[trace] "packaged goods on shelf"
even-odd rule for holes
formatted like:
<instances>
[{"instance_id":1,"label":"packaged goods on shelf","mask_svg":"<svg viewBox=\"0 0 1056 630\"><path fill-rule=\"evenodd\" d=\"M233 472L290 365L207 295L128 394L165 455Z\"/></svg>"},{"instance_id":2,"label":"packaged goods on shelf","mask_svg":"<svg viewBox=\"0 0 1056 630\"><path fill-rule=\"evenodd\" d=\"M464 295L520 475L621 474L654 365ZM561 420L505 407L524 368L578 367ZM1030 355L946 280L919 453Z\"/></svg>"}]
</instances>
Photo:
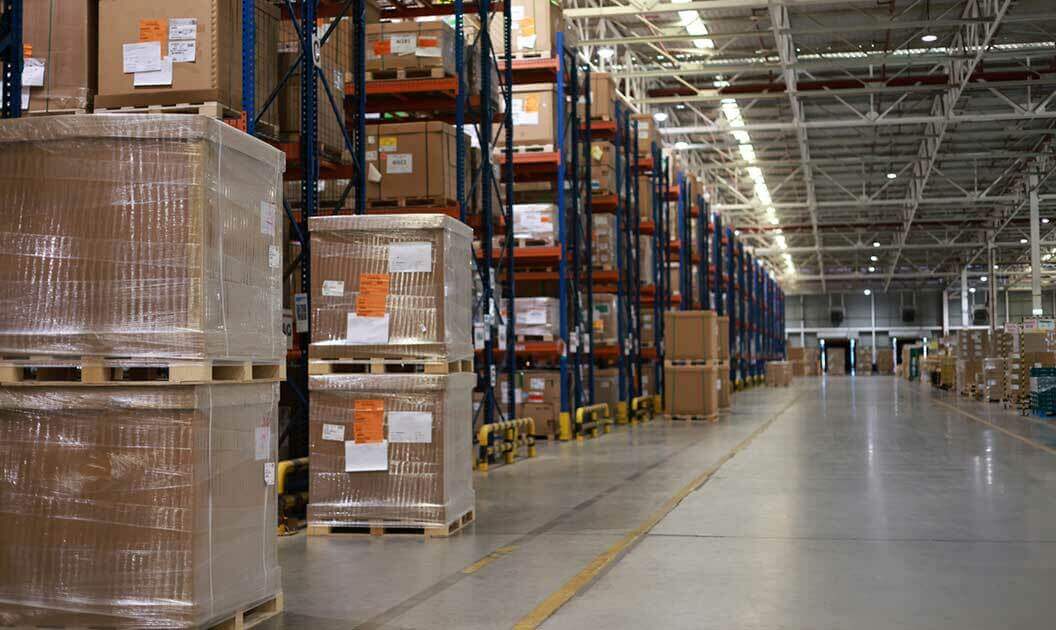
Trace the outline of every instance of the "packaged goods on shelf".
<instances>
[{"instance_id":1,"label":"packaged goods on shelf","mask_svg":"<svg viewBox=\"0 0 1056 630\"><path fill-rule=\"evenodd\" d=\"M963 359L980 360L989 354L989 330L957 330L956 357Z\"/></svg>"},{"instance_id":2,"label":"packaged goods on shelf","mask_svg":"<svg viewBox=\"0 0 1056 630\"><path fill-rule=\"evenodd\" d=\"M655 374L653 365L649 364L643 365L642 374L642 390L641 395L650 396L658 394L655 385Z\"/></svg>"},{"instance_id":3,"label":"packaged goods on shelf","mask_svg":"<svg viewBox=\"0 0 1056 630\"><path fill-rule=\"evenodd\" d=\"M639 176L637 179L638 191L639 213L642 222L653 222L654 218L653 214L654 210L653 188L651 178L647 176ZM672 223L678 219L672 218ZM677 213L672 213L673 218Z\"/></svg>"},{"instance_id":4,"label":"packaged goods on shelf","mask_svg":"<svg viewBox=\"0 0 1056 630\"><path fill-rule=\"evenodd\" d=\"M994 402L1004 400L1005 396L1005 382L1006 360L1002 358L988 358L983 360L982 375L984 390L984 400Z\"/></svg>"},{"instance_id":5,"label":"packaged goods on shelf","mask_svg":"<svg viewBox=\"0 0 1056 630\"><path fill-rule=\"evenodd\" d=\"M673 262L668 264L668 284L667 289L672 296L681 296L680 262ZM677 259L677 255L673 258Z\"/></svg>"},{"instance_id":6,"label":"packaged goods on shelf","mask_svg":"<svg viewBox=\"0 0 1056 630\"><path fill-rule=\"evenodd\" d=\"M1056 368L1050 367L1032 367L1029 372L1030 380L1030 410L1034 413L1046 417L1056 414Z\"/></svg>"},{"instance_id":7,"label":"packaged goods on shelf","mask_svg":"<svg viewBox=\"0 0 1056 630\"><path fill-rule=\"evenodd\" d=\"M652 236L648 235L639 235L639 258L641 282L642 285L655 285L654 268L654 249Z\"/></svg>"},{"instance_id":8,"label":"packaged goods on shelf","mask_svg":"<svg viewBox=\"0 0 1056 630\"><path fill-rule=\"evenodd\" d=\"M536 435L557 435L559 431L559 421L561 405L560 370L524 370L523 375L523 387L524 391L523 404L516 416L532 418L535 424Z\"/></svg>"},{"instance_id":9,"label":"packaged goods on shelf","mask_svg":"<svg viewBox=\"0 0 1056 630\"><path fill-rule=\"evenodd\" d=\"M873 364L873 347L859 344L855 349L855 369L857 375L871 375Z\"/></svg>"},{"instance_id":10,"label":"packaged goods on shelf","mask_svg":"<svg viewBox=\"0 0 1056 630\"><path fill-rule=\"evenodd\" d=\"M877 370L879 374L892 374L894 370L894 354L892 348L879 348L877 351Z\"/></svg>"},{"instance_id":11,"label":"packaged goods on shelf","mask_svg":"<svg viewBox=\"0 0 1056 630\"><path fill-rule=\"evenodd\" d=\"M670 360L717 361L719 357L718 348L719 333L718 328L718 320L715 311L668 311L664 313L664 323L666 358Z\"/></svg>"},{"instance_id":12,"label":"packaged goods on shelf","mask_svg":"<svg viewBox=\"0 0 1056 630\"><path fill-rule=\"evenodd\" d=\"M982 371L982 359L963 359L958 357L956 361L956 378L957 392L963 395L968 395L974 388Z\"/></svg>"},{"instance_id":13,"label":"packaged goods on shelf","mask_svg":"<svg viewBox=\"0 0 1056 630\"><path fill-rule=\"evenodd\" d=\"M512 96L512 114L514 127L513 144L517 146L529 146L557 150L555 110L556 87L552 84L513 85ZM493 132L498 152L506 144L504 127L496 124Z\"/></svg>"},{"instance_id":14,"label":"packaged goods on shelf","mask_svg":"<svg viewBox=\"0 0 1056 630\"><path fill-rule=\"evenodd\" d=\"M457 204L457 140L454 126L441 122L414 122L406 123L367 125L366 157L381 176L378 182L368 181L366 191L368 202L380 206L388 204L404 207L423 206L441 206Z\"/></svg>"},{"instance_id":15,"label":"packaged goods on shelf","mask_svg":"<svg viewBox=\"0 0 1056 630\"><path fill-rule=\"evenodd\" d=\"M654 313L651 307L647 308L643 308L640 313L641 333L641 347L655 347L655 342Z\"/></svg>"},{"instance_id":16,"label":"packaged goods on shelf","mask_svg":"<svg viewBox=\"0 0 1056 630\"><path fill-rule=\"evenodd\" d=\"M592 243L592 261L595 269L606 270L615 269L616 257L616 216L609 214L593 214L592 219L593 226Z\"/></svg>"},{"instance_id":17,"label":"packaged goods on shelf","mask_svg":"<svg viewBox=\"0 0 1056 630\"><path fill-rule=\"evenodd\" d=\"M595 403L600 404L608 404L610 408L610 417L613 417L615 413L615 407L620 403L619 378L619 368L600 368L594 370L595 386Z\"/></svg>"},{"instance_id":18,"label":"packaged goods on shelf","mask_svg":"<svg viewBox=\"0 0 1056 630\"><path fill-rule=\"evenodd\" d=\"M100 0L98 51L99 95L95 100L96 109L216 102L234 110L240 110L242 101L242 45L241 2L234 0L182 0L178 2L158 2L151 0ZM255 99L257 103L264 103L278 83L278 33L280 16L278 7L266 0L256 1ZM274 125L278 120L266 113L264 121Z\"/></svg>"},{"instance_id":19,"label":"packaged goods on shelf","mask_svg":"<svg viewBox=\"0 0 1056 630\"><path fill-rule=\"evenodd\" d=\"M560 54L556 46L556 33L564 31L564 21L560 4L545 0L511 0L511 48L515 58L545 58L556 57ZM491 23L491 39L499 45L504 41L504 22L500 14ZM566 45L570 43L567 39L572 33L566 30Z\"/></svg>"},{"instance_id":20,"label":"packaged goods on shelf","mask_svg":"<svg viewBox=\"0 0 1056 630\"><path fill-rule=\"evenodd\" d=\"M717 366L713 364L675 365L669 364L664 367L664 378L666 413L676 415L700 416L709 419L716 417L722 386Z\"/></svg>"},{"instance_id":21,"label":"packaged goods on shelf","mask_svg":"<svg viewBox=\"0 0 1056 630\"><path fill-rule=\"evenodd\" d=\"M617 298L616 294L594 293L593 298L594 303L593 324L593 340L596 345L609 345L614 344L618 341L617 318Z\"/></svg>"},{"instance_id":22,"label":"packaged goods on shelf","mask_svg":"<svg viewBox=\"0 0 1056 630\"><path fill-rule=\"evenodd\" d=\"M310 218L312 281L312 357L319 358L407 356L460 360L473 355L472 316L471 228L443 214L415 215L314 217Z\"/></svg>"},{"instance_id":23,"label":"packaged goods on shelf","mask_svg":"<svg viewBox=\"0 0 1056 630\"><path fill-rule=\"evenodd\" d=\"M56 387L0 387L0 556L5 559L0 576L0 621L15 626L138 628L153 627L205 627L276 595L282 587L275 533L277 502L275 484L278 384Z\"/></svg>"},{"instance_id":24,"label":"packaged goods on shelf","mask_svg":"<svg viewBox=\"0 0 1056 630\"><path fill-rule=\"evenodd\" d=\"M58 4L52 0L26 0L23 4L23 39L26 71L23 75L23 88L29 92L28 111L60 112L66 110L90 110L93 96L97 89L98 74L97 70L98 0L67 0Z\"/></svg>"},{"instance_id":25,"label":"packaged goods on shelf","mask_svg":"<svg viewBox=\"0 0 1056 630\"><path fill-rule=\"evenodd\" d=\"M281 181L284 163L283 153L217 120L201 116L145 115L55 116L7 121L0 129L0 191L10 210L0 216L0 285L5 287L0 319L0 353L29 355L94 355L161 358L274 360L286 355L282 324Z\"/></svg>"},{"instance_id":26,"label":"packaged goods on shelf","mask_svg":"<svg viewBox=\"0 0 1056 630\"><path fill-rule=\"evenodd\" d=\"M351 158L344 141L345 114L344 99L346 74L352 71L350 51L352 46L351 20L343 19L336 26L326 44L320 47L319 73L317 79L317 92L319 100L317 120L317 134L320 153L324 158L336 161L349 162ZM278 63L283 72L293 67L293 73L280 92L275 106L268 109L267 114L274 110L278 112L279 138L286 142L299 142L301 126L301 65L293 66L301 51L301 43L292 21L282 19L278 47ZM337 111L330 105L326 90L327 86L340 106ZM326 22L318 27L320 33L324 33L329 26ZM258 107L264 103L258 100Z\"/></svg>"},{"instance_id":27,"label":"packaged goods on shelf","mask_svg":"<svg viewBox=\"0 0 1056 630\"><path fill-rule=\"evenodd\" d=\"M1023 331L1019 338L1019 353L1043 353L1056 352L1056 332L1049 330L1030 329Z\"/></svg>"},{"instance_id":28,"label":"packaged goods on shelf","mask_svg":"<svg viewBox=\"0 0 1056 630\"><path fill-rule=\"evenodd\" d=\"M309 527L345 527L378 526L418 528L445 528L473 510L471 403L475 376L469 372L437 375L415 374L346 374L309 377L310 415L309 426L310 480Z\"/></svg>"},{"instance_id":29,"label":"packaged goods on shelf","mask_svg":"<svg viewBox=\"0 0 1056 630\"><path fill-rule=\"evenodd\" d=\"M554 340L560 338L560 323L559 318L560 302L557 298L543 297L517 297L514 301L516 333L520 337L538 337L544 340Z\"/></svg>"},{"instance_id":30,"label":"packaged goods on shelf","mask_svg":"<svg viewBox=\"0 0 1056 630\"><path fill-rule=\"evenodd\" d=\"M616 194L621 191L616 191L615 148L610 142L592 142L591 147L591 179L592 195L605 195Z\"/></svg>"},{"instance_id":31,"label":"packaged goods on shelf","mask_svg":"<svg viewBox=\"0 0 1056 630\"><path fill-rule=\"evenodd\" d=\"M636 121L638 127L637 144L640 156L651 156L651 148L653 143L660 144L659 132L651 114L633 114L631 116L632 126ZM672 181L676 181L673 176Z\"/></svg>"},{"instance_id":32,"label":"packaged goods on shelf","mask_svg":"<svg viewBox=\"0 0 1056 630\"><path fill-rule=\"evenodd\" d=\"M412 77L430 77L436 72L443 76L454 76L456 72L455 63L455 33L453 27L442 21L413 22L385 22L366 25L366 56L365 69L376 80Z\"/></svg>"},{"instance_id":33,"label":"packaged goods on shelf","mask_svg":"<svg viewBox=\"0 0 1056 630\"><path fill-rule=\"evenodd\" d=\"M766 384L771 387L786 387L791 385L794 375L792 362L782 361L770 361L765 364L765 374Z\"/></svg>"},{"instance_id":34,"label":"packaged goods on shelf","mask_svg":"<svg viewBox=\"0 0 1056 630\"><path fill-rule=\"evenodd\" d=\"M557 219L558 209L553 203L543 203L539 204L513 204L513 230L515 239L529 241L540 241L544 244L551 245L556 244L559 240L559 227Z\"/></svg>"},{"instance_id":35,"label":"packaged goods on shelf","mask_svg":"<svg viewBox=\"0 0 1056 630\"><path fill-rule=\"evenodd\" d=\"M718 316L716 322L718 337L718 343L717 350L718 360L722 362L728 362L730 358L729 340L730 338L729 324L730 320L728 316Z\"/></svg>"},{"instance_id":36,"label":"packaged goods on shelf","mask_svg":"<svg viewBox=\"0 0 1056 630\"><path fill-rule=\"evenodd\" d=\"M732 407L732 383L729 377L730 368L728 362L723 362L718 365L717 377L720 382L718 405L721 410Z\"/></svg>"},{"instance_id":37,"label":"packaged goods on shelf","mask_svg":"<svg viewBox=\"0 0 1056 630\"><path fill-rule=\"evenodd\" d=\"M828 348L826 351L826 363L828 374L835 376L841 376L846 375L846 350L843 348Z\"/></svg>"},{"instance_id":38,"label":"packaged goods on shelf","mask_svg":"<svg viewBox=\"0 0 1056 630\"><path fill-rule=\"evenodd\" d=\"M609 121L615 120L616 87L611 75L606 72L591 72L590 77L591 107L591 119ZM581 119L585 118L585 96L580 96L578 111Z\"/></svg>"}]
</instances>

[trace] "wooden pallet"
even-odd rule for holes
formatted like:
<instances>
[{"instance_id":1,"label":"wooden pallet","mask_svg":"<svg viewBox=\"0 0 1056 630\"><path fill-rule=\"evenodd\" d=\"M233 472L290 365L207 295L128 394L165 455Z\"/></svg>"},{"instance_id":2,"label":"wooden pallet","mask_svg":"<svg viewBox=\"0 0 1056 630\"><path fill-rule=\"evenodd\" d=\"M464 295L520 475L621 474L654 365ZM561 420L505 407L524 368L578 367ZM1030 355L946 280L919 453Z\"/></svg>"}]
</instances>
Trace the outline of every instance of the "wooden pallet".
<instances>
[{"instance_id":1,"label":"wooden pallet","mask_svg":"<svg viewBox=\"0 0 1056 630\"><path fill-rule=\"evenodd\" d=\"M552 342L559 338L551 334L517 334L515 337L517 343L542 342Z\"/></svg>"},{"instance_id":2,"label":"wooden pallet","mask_svg":"<svg viewBox=\"0 0 1056 630\"><path fill-rule=\"evenodd\" d=\"M90 110L77 108L69 108L67 109L55 109L44 111L37 110L35 111L25 111L21 113L27 117L45 117L52 116L75 115L83 115L91 113Z\"/></svg>"},{"instance_id":3,"label":"wooden pallet","mask_svg":"<svg viewBox=\"0 0 1056 630\"><path fill-rule=\"evenodd\" d=\"M385 199L367 200L367 208L374 209L401 208L429 208L440 207L445 208L456 207L460 204L455 200L449 199L443 196L422 196L418 197L401 197L393 199Z\"/></svg>"},{"instance_id":4,"label":"wooden pallet","mask_svg":"<svg viewBox=\"0 0 1056 630\"><path fill-rule=\"evenodd\" d=\"M21 359L0 358L0 384L26 386L109 385L136 386L143 385L278 382L286 379L286 361L272 362L238 361L193 361L92 357L55 357L47 356Z\"/></svg>"},{"instance_id":5,"label":"wooden pallet","mask_svg":"<svg viewBox=\"0 0 1056 630\"><path fill-rule=\"evenodd\" d=\"M665 414L669 419L677 421L685 421L689 422L698 421L704 421L714 423L718 421L718 414L710 415L698 415L676 414Z\"/></svg>"},{"instance_id":6,"label":"wooden pallet","mask_svg":"<svg viewBox=\"0 0 1056 630\"><path fill-rule=\"evenodd\" d=\"M514 153L545 153L554 151L554 146L551 142L550 144L527 144L515 145L513 148Z\"/></svg>"},{"instance_id":7,"label":"wooden pallet","mask_svg":"<svg viewBox=\"0 0 1056 630\"><path fill-rule=\"evenodd\" d=\"M443 78L450 76L442 66L432 66L430 67L417 67L399 68L376 70L370 70L365 72L365 80L369 82L376 81L401 81L409 79L430 79Z\"/></svg>"},{"instance_id":8,"label":"wooden pallet","mask_svg":"<svg viewBox=\"0 0 1056 630\"><path fill-rule=\"evenodd\" d=\"M721 364L717 361L700 359L680 359L676 360L668 359L664 361L665 367L682 366L700 366L713 365L717 367Z\"/></svg>"},{"instance_id":9,"label":"wooden pallet","mask_svg":"<svg viewBox=\"0 0 1056 630\"><path fill-rule=\"evenodd\" d=\"M518 60L521 59L548 59L552 58L551 51L548 50L544 51L527 51L513 52L511 55L512 59Z\"/></svg>"},{"instance_id":10,"label":"wooden pallet","mask_svg":"<svg viewBox=\"0 0 1056 630\"><path fill-rule=\"evenodd\" d=\"M207 116L218 119L231 118L241 118L242 112L215 101L193 103L180 103L161 105L127 106L119 107L95 107L95 113L126 114L195 114Z\"/></svg>"},{"instance_id":11,"label":"wooden pallet","mask_svg":"<svg viewBox=\"0 0 1056 630\"><path fill-rule=\"evenodd\" d=\"M254 605L238 609L233 616L210 625L206 626L209 630L248 630L282 613L284 606L284 598L283 591Z\"/></svg>"},{"instance_id":12,"label":"wooden pallet","mask_svg":"<svg viewBox=\"0 0 1056 630\"><path fill-rule=\"evenodd\" d=\"M440 374L474 372L473 359L465 359L453 361L445 361L436 359L396 357L398 358L355 358L313 359L309 361L309 375L358 374Z\"/></svg>"},{"instance_id":13,"label":"wooden pallet","mask_svg":"<svg viewBox=\"0 0 1056 630\"><path fill-rule=\"evenodd\" d=\"M388 523L384 521L373 522L369 525L355 526L339 526L309 525L307 529L307 536L344 537L368 537L399 536L403 537L418 536L426 538L446 538L456 534L475 521L475 513L471 509L445 526L431 527L410 527L397 523Z\"/></svg>"}]
</instances>

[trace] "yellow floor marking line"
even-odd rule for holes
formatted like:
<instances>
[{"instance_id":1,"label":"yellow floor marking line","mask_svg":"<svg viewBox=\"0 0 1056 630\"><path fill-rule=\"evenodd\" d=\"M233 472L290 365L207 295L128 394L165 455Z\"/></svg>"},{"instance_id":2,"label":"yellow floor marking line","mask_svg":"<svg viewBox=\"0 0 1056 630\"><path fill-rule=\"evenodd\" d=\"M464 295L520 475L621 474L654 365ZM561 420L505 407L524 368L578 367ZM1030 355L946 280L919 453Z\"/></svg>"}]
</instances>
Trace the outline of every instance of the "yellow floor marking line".
<instances>
[{"instance_id":1,"label":"yellow floor marking line","mask_svg":"<svg viewBox=\"0 0 1056 630\"><path fill-rule=\"evenodd\" d=\"M722 466L750 444L783 414L796 403L804 393L800 393L713 465L683 487L659 508L651 514L647 520L589 563L585 568L549 596L531 612L515 624L514 630L535 630L589 584L607 567L652 529L690 494L706 483Z\"/></svg>"},{"instance_id":2,"label":"yellow floor marking line","mask_svg":"<svg viewBox=\"0 0 1056 630\"><path fill-rule=\"evenodd\" d=\"M1056 455L1056 450L1050 447L1008 430L987 420L966 411L962 409L939 400L934 400L934 402L940 405L978 422L988 426L1008 436L1053 455Z\"/></svg>"},{"instance_id":3,"label":"yellow floor marking line","mask_svg":"<svg viewBox=\"0 0 1056 630\"><path fill-rule=\"evenodd\" d=\"M463 569L461 573L468 574L473 574L497 560L501 559L506 556L512 553L516 548L515 546L497 548L496 551L489 554L483 558Z\"/></svg>"}]
</instances>

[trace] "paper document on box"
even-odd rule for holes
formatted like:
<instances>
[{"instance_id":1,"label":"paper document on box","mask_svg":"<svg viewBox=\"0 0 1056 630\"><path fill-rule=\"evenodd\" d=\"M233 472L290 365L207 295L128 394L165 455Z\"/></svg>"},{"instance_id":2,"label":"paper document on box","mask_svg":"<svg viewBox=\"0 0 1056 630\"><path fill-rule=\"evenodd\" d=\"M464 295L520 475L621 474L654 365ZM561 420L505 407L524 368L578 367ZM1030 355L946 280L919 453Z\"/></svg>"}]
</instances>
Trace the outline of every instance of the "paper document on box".
<instances>
[{"instance_id":1,"label":"paper document on box","mask_svg":"<svg viewBox=\"0 0 1056 630\"><path fill-rule=\"evenodd\" d=\"M393 443L432 443L432 414L427 412L387 412L389 441Z\"/></svg>"},{"instance_id":2,"label":"paper document on box","mask_svg":"<svg viewBox=\"0 0 1056 630\"><path fill-rule=\"evenodd\" d=\"M345 441L345 472L388 471L388 441L374 443L359 444L353 441Z\"/></svg>"},{"instance_id":3,"label":"paper document on box","mask_svg":"<svg viewBox=\"0 0 1056 630\"><path fill-rule=\"evenodd\" d=\"M347 317L347 331L346 338L349 343L356 344L386 344L389 340L389 322L390 316L387 314L380 317L360 317L353 313L349 313Z\"/></svg>"}]
</instances>

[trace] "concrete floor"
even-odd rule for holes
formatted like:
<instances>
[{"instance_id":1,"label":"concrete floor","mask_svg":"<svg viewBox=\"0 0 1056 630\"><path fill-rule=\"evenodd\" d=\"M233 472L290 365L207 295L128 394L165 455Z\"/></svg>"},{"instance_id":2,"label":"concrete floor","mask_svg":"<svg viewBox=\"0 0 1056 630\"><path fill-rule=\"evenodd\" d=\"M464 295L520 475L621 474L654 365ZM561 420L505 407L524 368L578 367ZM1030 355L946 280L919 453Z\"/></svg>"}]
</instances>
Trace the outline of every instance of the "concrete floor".
<instances>
[{"instance_id":1,"label":"concrete floor","mask_svg":"<svg viewBox=\"0 0 1056 630\"><path fill-rule=\"evenodd\" d=\"M295 536L280 541L287 611L261 628L510 628L614 545L619 554L541 626L548 629L613 628L819 629L920 628L1052 628L1056 605L1056 424L1013 416L992 405L965 401L890 377L804 379L785 390L757 389L737 394L734 411L716 425L657 422L619 431L592 441L542 447L539 457L477 476L477 523L463 534L446 540L335 540ZM639 538L624 547L627 535L663 513L667 501L712 469L714 474Z\"/></svg>"}]
</instances>

